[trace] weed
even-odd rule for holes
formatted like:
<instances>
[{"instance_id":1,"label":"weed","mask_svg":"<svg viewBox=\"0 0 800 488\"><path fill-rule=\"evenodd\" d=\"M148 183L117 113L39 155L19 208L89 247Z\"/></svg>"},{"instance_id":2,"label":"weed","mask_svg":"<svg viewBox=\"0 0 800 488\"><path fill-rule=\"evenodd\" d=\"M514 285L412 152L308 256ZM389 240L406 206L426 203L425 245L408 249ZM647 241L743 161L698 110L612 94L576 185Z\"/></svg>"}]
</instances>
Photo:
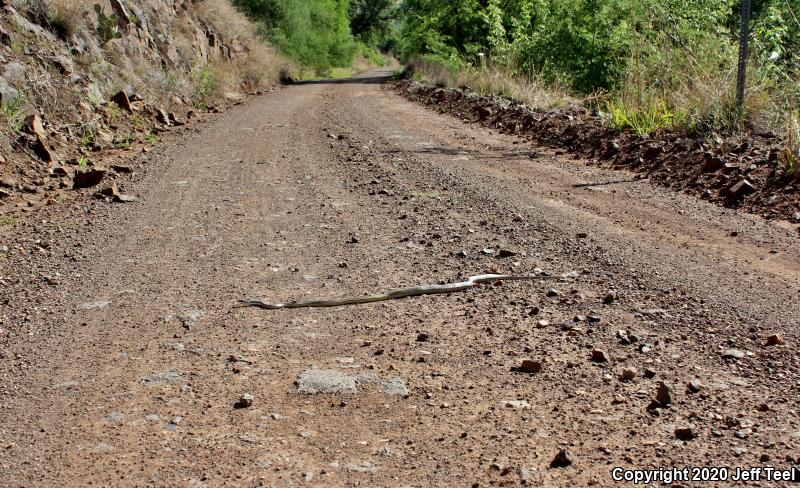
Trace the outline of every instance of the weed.
<instances>
[{"instance_id":1,"label":"weed","mask_svg":"<svg viewBox=\"0 0 800 488\"><path fill-rule=\"evenodd\" d=\"M123 111L121 107L115 103L113 102L108 104L109 117L113 120L115 120L123 116Z\"/></svg>"},{"instance_id":2,"label":"weed","mask_svg":"<svg viewBox=\"0 0 800 488\"><path fill-rule=\"evenodd\" d=\"M81 143L83 147L89 147L93 145L95 138L94 132L88 128L84 128L82 134Z\"/></svg>"},{"instance_id":3,"label":"weed","mask_svg":"<svg viewBox=\"0 0 800 488\"><path fill-rule=\"evenodd\" d=\"M131 119L134 129L138 131L142 131L146 123L146 119L139 113L134 113L131 115Z\"/></svg>"},{"instance_id":4,"label":"weed","mask_svg":"<svg viewBox=\"0 0 800 488\"><path fill-rule=\"evenodd\" d=\"M668 129L674 126L675 115L668 109L665 102L655 102L645 108L633 107L620 100L610 102L607 109L607 119L614 128L618 130L631 130L641 136L648 135L663 129Z\"/></svg>"},{"instance_id":5,"label":"weed","mask_svg":"<svg viewBox=\"0 0 800 488\"><path fill-rule=\"evenodd\" d=\"M17 217L11 216L0 216L0 229L8 227L14 227L18 224L19 220Z\"/></svg>"},{"instance_id":6,"label":"weed","mask_svg":"<svg viewBox=\"0 0 800 488\"><path fill-rule=\"evenodd\" d=\"M178 71L163 71L158 80L160 87L167 93L172 94L176 94L181 92L184 86L184 81L181 77Z\"/></svg>"},{"instance_id":7,"label":"weed","mask_svg":"<svg viewBox=\"0 0 800 488\"><path fill-rule=\"evenodd\" d=\"M78 164L80 168L85 169L90 165L90 161L86 155L85 154L81 154L80 158L79 156Z\"/></svg>"},{"instance_id":8,"label":"weed","mask_svg":"<svg viewBox=\"0 0 800 488\"><path fill-rule=\"evenodd\" d=\"M194 68L191 73L191 77L194 88L195 96L195 103L198 108L203 109L207 108L219 89L219 81L214 73L208 65L201 65Z\"/></svg>"},{"instance_id":9,"label":"weed","mask_svg":"<svg viewBox=\"0 0 800 488\"><path fill-rule=\"evenodd\" d=\"M0 104L0 110L8 122L10 127L16 132L20 132L23 127L23 118L24 112L23 108L26 102L26 97L25 93L20 93L18 96L7 101L3 100Z\"/></svg>"},{"instance_id":10,"label":"weed","mask_svg":"<svg viewBox=\"0 0 800 488\"><path fill-rule=\"evenodd\" d=\"M158 136L154 134L151 133L144 136L144 141L149 144L157 143L160 140Z\"/></svg>"},{"instance_id":11,"label":"weed","mask_svg":"<svg viewBox=\"0 0 800 488\"><path fill-rule=\"evenodd\" d=\"M105 100L99 95L95 93L90 91L87 96L86 98L89 103L96 108L102 106L105 102Z\"/></svg>"},{"instance_id":12,"label":"weed","mask_svg":"<svg viewBox=\"0 0 800 488\"><path fill-rule=\"evenodd\" d=\"M135 138L133 133L128 133L124 138L117 142L116 147L122 149L129 149L135 141Z\"/></svg>"},{"instance_id":13,"label":"weed","mask_svg":"<svg viewBox=\"0 0 800 488\"><path fill-rule=\"evenodd\" d=\"M787 175L800 179L800 152L800 115L789 115L787 123L787 132L785 145L780 155L780 163L783 170Z\"/></svg>"}]
</instances>

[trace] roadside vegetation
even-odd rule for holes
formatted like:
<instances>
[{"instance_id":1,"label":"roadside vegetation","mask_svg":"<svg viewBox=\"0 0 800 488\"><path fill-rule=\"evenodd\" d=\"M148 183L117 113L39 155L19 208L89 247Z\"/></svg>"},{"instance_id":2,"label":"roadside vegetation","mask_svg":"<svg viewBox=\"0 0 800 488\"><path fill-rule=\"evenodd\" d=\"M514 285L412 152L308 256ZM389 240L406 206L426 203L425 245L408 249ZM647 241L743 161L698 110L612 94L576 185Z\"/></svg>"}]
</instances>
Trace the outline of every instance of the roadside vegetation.
<instances>
[{"instance_id":1,"label":"roadside vegetation","mask_svg":"<svg viewBox=\"0 0 800 488\"><path fill-rule=\"evenodd\" d=\"M468 87L475 91L517 97L537 107L552 107L579 100L602 113L612 127L644 134L663 129L675 129L695 133L729 133L749 129L787 136L797 125L800 91L800 0L757 0L753 2L749 63L744 110L737 108L735 91L740 25L740 0L436 0L405 0L401 9L397 51L412 67L417 76L445 86Z\"/></svg>"},{"instance_id":2,"label":"roadside vegetation","mask_svg":"<svg viewBox=\"0 0 800 488\"><path fill-rule=\"evenodd\" d=\"M305 70L304 75L309 77L351 73L350 68L357 62L381 65L385 62L380 50L387 50L390 46L388 42L396 8L394 0L233 0L234 4L244 11L257 23L260 33L274 43L282 52L298 62Z\"/></svg>"}]
</instances>

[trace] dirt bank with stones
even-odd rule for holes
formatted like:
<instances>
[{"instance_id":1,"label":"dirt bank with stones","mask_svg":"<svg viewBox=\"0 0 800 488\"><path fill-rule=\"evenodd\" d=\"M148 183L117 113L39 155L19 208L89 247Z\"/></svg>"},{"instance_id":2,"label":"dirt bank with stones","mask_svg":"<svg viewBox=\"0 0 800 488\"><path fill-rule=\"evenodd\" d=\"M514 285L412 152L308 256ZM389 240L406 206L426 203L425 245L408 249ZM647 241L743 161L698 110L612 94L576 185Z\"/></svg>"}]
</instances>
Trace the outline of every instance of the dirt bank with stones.
<instances>
[{"instance_id":1,"label":"dirt bank with stones","mask_svg":"<svg viewBox=\"0 0 800 488\"><path fill-rule=\"evenodd\" d=\"M398 91L406 97L469 122L496 129L503 133L519 135L541 144L563 149L587 161L604 167L634 171L661 185L728 207L774 219L781 219L800 224L800 174L787 175L779 163L781 147L771 135L751 134L747 136L703 138L671 132L660 132L648 137L611 129L596 115L581 107L552 110L534 110L519 102L492 96L482 97L465 90L436 87L404 79L396 85Z\"/></svg>"}]
</instances>

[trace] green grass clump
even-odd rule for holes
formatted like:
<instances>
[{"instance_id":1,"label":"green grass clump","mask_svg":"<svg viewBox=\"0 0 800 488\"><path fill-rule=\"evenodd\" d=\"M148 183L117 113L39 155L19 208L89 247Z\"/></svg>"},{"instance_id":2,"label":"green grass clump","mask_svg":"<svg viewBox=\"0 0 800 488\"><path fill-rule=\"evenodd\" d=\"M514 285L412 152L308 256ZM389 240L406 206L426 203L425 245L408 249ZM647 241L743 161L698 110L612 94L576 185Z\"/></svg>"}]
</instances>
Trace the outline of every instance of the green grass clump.
<instances>
[{"instance_id":1,"label":"green grass clump","mask_svg":"<svg viewBox=\"0 0 800 488\"><path fill-rule=\"evenodd\" d=\"M2 113L9 125L15 132L19 132L22 130L24 123L23 119L24 113L23 107L26 105L26 98L24 93L20 93L18 96L7 101L3 100L0 104L0 113Z\"/></svg>"},{"instance_id":2,"label":"green grass clump","mask_svg":"<svg viewBox=\"0 0 800 488\"><path fill-rule=\"evenodd\" d=\"M800 179L800 144L800 114L793 114L788 117L786 140L785 145L780 154L780 164L784 172L788 175Z\"/></svg>"},{"instance_id":3,"label":"green grass clump","mask_svg":"<svg viewBox=\"0 0 800 488\"><path fill-rule=\"evenodd\" d=\"M209 65L199 65L194 68L191 73L191 79L194 90L194 96L195 106L200 109L207 109L212 101L215 97L220 87L220 83L216 75Z\"/></svg>"},{"instance_id":4,"label":"green grass clump","mask_svg":"<svg viewBox=\"0 0 800 488\"><path fill-rule=\"evenodd\" d=\"M616 129L621 131L628 130L632 131L641 136L652 134L660 130L669 129L674 128L675 117L673 113L669 110L664 102L654 103L645 107L634 107L626 104L622 101L613 101L609 103L607 111L607 116L611 126Z\"/></svg>"}]
</instances>

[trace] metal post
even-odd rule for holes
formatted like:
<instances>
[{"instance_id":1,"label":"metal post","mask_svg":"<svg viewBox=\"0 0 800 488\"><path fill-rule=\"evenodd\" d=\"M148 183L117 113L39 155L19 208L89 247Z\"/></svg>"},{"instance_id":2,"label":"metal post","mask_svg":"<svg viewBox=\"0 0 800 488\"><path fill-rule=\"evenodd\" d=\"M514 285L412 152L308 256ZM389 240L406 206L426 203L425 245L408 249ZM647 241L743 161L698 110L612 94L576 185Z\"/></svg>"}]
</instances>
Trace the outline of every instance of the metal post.
<instances>
[{"instance_id":1,"label":"metal post","mask_svg":"<svg viewBox=\"0 0 800 488\"><path fill-rule=\"evenodd\" d=\"M749 28L751 9L751 0L742 0L741 9L741 16L742 24L741 28L740 39L736 94L736 100L738 108L742 111L744 104L746 68L748 54L749 34Z\"/></svg>"}]
</instances>

